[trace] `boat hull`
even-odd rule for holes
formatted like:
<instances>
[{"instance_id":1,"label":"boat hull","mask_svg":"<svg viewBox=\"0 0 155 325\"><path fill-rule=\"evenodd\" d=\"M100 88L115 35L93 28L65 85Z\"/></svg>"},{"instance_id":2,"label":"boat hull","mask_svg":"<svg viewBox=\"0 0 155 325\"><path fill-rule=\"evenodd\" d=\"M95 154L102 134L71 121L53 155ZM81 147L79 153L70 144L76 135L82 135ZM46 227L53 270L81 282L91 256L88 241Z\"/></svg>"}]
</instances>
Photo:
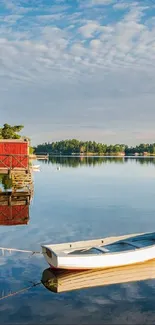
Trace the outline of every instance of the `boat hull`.
<instances>
[{"instance_id":1,"label":"boat hull","mask_svg":"<svg viewBox=\"0 0 155 325\"><path fill-rule=\"evenodd\" d=\"M42 252L47 262L51 268L59 269L76 270L103 269L115 267L119 267L129 265L140 263L155 259L155 233L144 233L142 234L135 234L104 238L93 240L83 241L79 242L67 243L48 245L42 245Z\"/></svg>"},{"instance_id":2,"label":"boat hull","mask_svg":"<svg viewBox=\"0 0 155 325\"><path fill-rule=\"evenodd\" d=\"M120 253L113 253L94 256L81 256L75 255L77 256L55 256L55 257L53 261L51 257L50 259L46 254L44 255L47 261L51 268L60 269L77 270L100 269L116 267L140 263L155 259L155 245L149 248L137 249L133 251L129 251Z\"/></svg>"}]
</instances>

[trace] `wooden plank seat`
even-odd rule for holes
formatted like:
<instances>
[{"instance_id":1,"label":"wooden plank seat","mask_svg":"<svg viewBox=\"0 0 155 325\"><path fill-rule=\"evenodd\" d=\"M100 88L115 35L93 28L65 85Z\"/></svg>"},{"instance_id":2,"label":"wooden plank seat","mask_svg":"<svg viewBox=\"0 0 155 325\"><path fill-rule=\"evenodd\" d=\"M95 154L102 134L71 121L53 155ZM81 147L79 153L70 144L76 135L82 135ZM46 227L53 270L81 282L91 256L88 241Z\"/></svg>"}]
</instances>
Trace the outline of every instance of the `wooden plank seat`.
<instances>
[{"instance_id":1,"label":"wooden plank seat","mask_svg":"<svg viewBox=\"0 0 155 325\"><path fill-rule=\"evenodd\" d=\"M103 247L92 247L97 250L105 253L109 252L109 250L107 248Z\"/></svg>"},{"instance_id":2,"label":"wooden plank seat","mask_svg":"<svg viewBox=\"0 0 155 325\"><path fill-rule=\"evenodd\" d=\"M131 246L135 248L141 248L141 246L140 245L136 243L136 244L127 240L124 240L120 243L124 243Z\"/></svg>"}]
</instances>

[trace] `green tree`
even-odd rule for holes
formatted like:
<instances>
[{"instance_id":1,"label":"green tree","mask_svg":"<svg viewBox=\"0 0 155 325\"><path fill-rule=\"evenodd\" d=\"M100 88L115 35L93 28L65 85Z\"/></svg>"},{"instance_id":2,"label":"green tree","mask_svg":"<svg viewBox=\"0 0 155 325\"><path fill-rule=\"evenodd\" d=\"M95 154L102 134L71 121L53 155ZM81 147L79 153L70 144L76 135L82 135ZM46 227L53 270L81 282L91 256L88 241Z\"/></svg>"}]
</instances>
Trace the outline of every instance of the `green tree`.
<instances>
[{"instance_id":1,"label":"green tree","mask_svg":"<svg viewBox=\"0 0 155 325\"><path fill-rule=\"evenodd\" d=\"M6 123L5 123L1 129L0 127L0 138L3 139L19 139L22 137L18 134L16 133L18 133L25 127L22 125L18 125L12 126Z\"/></svg>"},{"instance_id":2,"label":"green tree","mask_svg":"<svg viewBox=\"0 0 155 325\"><path fill-rule=\"evenodd\" d=\"M29 148L29 153L31 156L34 152L34 149L31 145Z\"/></svg>"}]
</instances>

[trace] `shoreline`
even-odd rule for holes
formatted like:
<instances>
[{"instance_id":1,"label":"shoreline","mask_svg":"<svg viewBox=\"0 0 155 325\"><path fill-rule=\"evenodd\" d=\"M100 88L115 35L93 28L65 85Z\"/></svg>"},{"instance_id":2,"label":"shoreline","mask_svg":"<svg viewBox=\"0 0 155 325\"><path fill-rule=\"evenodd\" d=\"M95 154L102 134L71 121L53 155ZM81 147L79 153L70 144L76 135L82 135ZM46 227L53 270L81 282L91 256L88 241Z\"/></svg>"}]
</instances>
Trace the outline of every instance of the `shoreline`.
<instances>
[{"instance_id":1,"label":"shoreline","mask_svg":"<svg viewBox=\"0 0 155 325\"><path fill-rule=\"evenodd\" d=\"M85 158L89 157L87 158L103 158L101 157L106 158L123 158L121 159L126 158L155 158L155 155L151 154L153 155L99 155L93 154L89 155L91 154L86 155L74 154L63 154L65 155L61 154L63 155L55 154L48 154L48 158L52 157L64 157ZM48 159L46 158L44 158L45 155L44 155L38 154L40 155L32 155L34 156L29 158L31 159ZM40 157L42 156L43 156L42 158ZM36 156L40 156L38 157Z\"/></svg>"}]
</instances>

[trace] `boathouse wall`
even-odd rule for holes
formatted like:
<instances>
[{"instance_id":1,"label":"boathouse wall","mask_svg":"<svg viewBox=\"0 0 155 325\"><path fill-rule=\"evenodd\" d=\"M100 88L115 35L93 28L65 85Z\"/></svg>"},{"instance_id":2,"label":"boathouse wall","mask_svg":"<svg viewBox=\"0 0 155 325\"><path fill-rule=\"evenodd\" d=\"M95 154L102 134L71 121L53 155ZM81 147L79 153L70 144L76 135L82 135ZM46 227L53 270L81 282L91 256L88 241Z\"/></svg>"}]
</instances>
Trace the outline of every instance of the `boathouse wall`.
<instances>
[{"instance_id":1,"label":"boathouse wall","mask_svg":"<svg viewBox=\"0 0 155 325\"><path fill-rule=\"evenodd\" d=\"M28 169L29 161L29 141L21 139L9 139L7 140L4 139L0 140L0 169L4 168L7 169L15 169L13 168L22 169Z\"/></svg>"}]
</instances>

